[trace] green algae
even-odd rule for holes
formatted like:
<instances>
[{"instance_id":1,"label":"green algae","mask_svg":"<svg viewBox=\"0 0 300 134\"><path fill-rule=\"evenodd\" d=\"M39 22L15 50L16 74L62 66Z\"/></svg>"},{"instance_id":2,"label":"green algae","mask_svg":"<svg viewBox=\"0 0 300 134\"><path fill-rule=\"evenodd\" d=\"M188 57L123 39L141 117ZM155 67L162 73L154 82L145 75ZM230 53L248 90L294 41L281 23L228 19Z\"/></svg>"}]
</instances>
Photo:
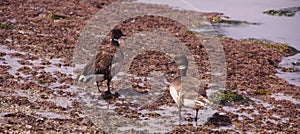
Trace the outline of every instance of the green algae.
<instances>
[{"instance_id":1,"label":"green algae","mask_svg":"<svg viewBox=\"0 0 300 134\"><path fill-rule=\"evenodd\" d=\"M276 67L279 69L283 72L291 72L292 73L299 72L299 69L295 68L283 67Z\"/></svg>"},{"instance_id":2,"label":"green algae","mask_svg":"<svg viewBox=\"0 0 300 134\"><path fill-rule=\"evenodd\" d=\"M286 44L279 43L275 43L268 41L253 39L247 39L244 41L247 41L251 43L260 45L265 48L269 48L272 49L277 52L286 54L286 56L290 56L298 53L300 52L296 49Z\"/></svg>"},{"instance_id":3,"label":"green algae","mask_svg":"<svg viewBox=\"0 0 300 134\"><path fill-rule=\"evenodd\" d=\"M239 25L245 24L248 25L259 25L260 23L249 22L245 21L233 20L224 19L219 16L215 16L217 17L213 17L211 21L213 22L211 23L220 23L224 24Z\"/></svg>"},{"instance_id":4,"label":"green algae","mask_svg":"<svg viewBox=\"0 0 300 134\"><path fill-rule=\"evenodd\" d=\"M286 8L275 10L274 9L265 11L262 13L274 16L283 16L290 17L295 16L296 12L300 11L300 7L288 7L290 8Z\"/></svg>"},{"instance_id":5,"label":"green algae","mask_svg":"<svg viewBox=\"0 0 300 134\"><path fill-rule=\"evenodd\" d=\"M232 92L227 90L220 90L216 92L211 94L209 98L210 98L210 102L211 101L215 104L226 105L234 103L241 103L250 101L250 99L248 99L248 98L238 94Z\"/></svg>"},{"instance_id":6,"label":"green algae","mask_svg":"<svg viewBox=\"0 0 300 134\"><path fill-rule=\"evenodd\" d=\"M270 95L272 93L268 90L262 89L264 90L256 90L255 93L261 95Z\"/></svg>"},{"instance_id":7,"label":"green algae","mask_svg":"<svg viewBox=\"0 0 300 134\"><path fill-rule=\"evenodd\" d=\"M50 14L48 14L47 17L55 20L61 19L65 19L69 17L67 16L60 15L52 13Z\"/></svg>"},{"instance_id":8,"label":"green algae","mask_svg":"<svg viewBox=\"0 0 300 134\"><path fill-rule=\"evenodd\" d=\"M195 34L196 32L188 30L184 32L186 33L184 34Z\"/></svg>"},{"instance_id":9,"label":"green algae","mask_svg":"<svg viewBox=\"0 0 300 134\"><path fill-rule=\"evenodd\" d=\"M0 23L0 28L3 29L8 29L6 30L11 29L12 29L12 26L5 24Z\"/></svg>"},{"instance_id":10,"label":"green algae","mask_svg":"<svg viewBox=\"0 0 300 134\"><path fill-rule=\"evenodd\" d=\"M162 116L158 113L154 112L150 113L148 113L146 114L150 117L156 118Z\"/></svg>"}]
</instances>

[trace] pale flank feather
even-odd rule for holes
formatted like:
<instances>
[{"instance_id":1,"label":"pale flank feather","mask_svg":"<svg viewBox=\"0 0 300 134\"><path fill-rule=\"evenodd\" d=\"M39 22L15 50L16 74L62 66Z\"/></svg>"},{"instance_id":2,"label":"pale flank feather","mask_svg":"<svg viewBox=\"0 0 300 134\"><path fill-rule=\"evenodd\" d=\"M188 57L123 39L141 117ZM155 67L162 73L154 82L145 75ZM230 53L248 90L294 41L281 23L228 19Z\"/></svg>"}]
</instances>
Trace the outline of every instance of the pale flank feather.
<instances>
[{"instance_id":1,"label":"pale flank feather","mask_svg":"<svg viewBox=\"0 0 300 134\"><path fill-rule=\"evenodd\" d=\"M124 56L121 50L120 49L118 39L122 36L124 36L121 30L119 29L114 29L110 32L112 32L111 44L102 45L100 51L90 60L89 61L84 68L82 74L78 77L78 81L83 82L88 82L93 78L95 78L97 85L99 91L100 91L98 83L107 80L107 83L108 93L110 93L110 84L112 77L116 75L119 72L122 65L123 60Z\"/></svg>"},{"instance_id":2,"label":"pale flank feather","mask_svg":"<svg viewBox=\"0 0 300 134\"><path fill-rule=\"evenodd\" d=\"M209 100L202 96L202 95L206 95L206 87L207 85L202 82L198 79L191 77L186 76L186 72L188 67L188 63L187 58L185 55L179 55L181 56L176 56L174 59L177 64L181 76L176 77L170 84L169 91L170 89L170 94L177 105L179 109L179 118L181 118L181 107L185 107L192 108L196 110L196 115L195 120L197 120L197 118L198 110L203 107L212 103Z\"/></svg>"}]
</instances>

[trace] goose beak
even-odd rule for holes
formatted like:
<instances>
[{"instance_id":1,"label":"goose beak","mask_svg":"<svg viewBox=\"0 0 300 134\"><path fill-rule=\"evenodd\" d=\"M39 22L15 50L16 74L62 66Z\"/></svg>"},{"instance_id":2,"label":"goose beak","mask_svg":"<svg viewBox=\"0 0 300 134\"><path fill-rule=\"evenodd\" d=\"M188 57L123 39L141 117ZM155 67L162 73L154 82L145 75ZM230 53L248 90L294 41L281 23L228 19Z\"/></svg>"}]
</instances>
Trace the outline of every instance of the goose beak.
<instances>
[{"instance_id":1,"label":"goose beak","mask_svg":"<svg viewBox=\"0 0 300 134\"><path fill-rule=\"evenodd\" d=\"M168 64L172 64L176 62L173 60L172 60L168 62Z\"/></svg>"},{"instance_id":2,"label":"goose beak","mask_svg":"<svg viewBox=\"0 0 300 134\"><path fill-rule=\"evenodd\" d=\"M176 56L173 54L167 53L165 54L173 59L167 63L170 64L176 63L175 62L174 57Z\"/></svg>"},{"instance_id":3,"label":"goose beak","mask_svg":"<svg viewBox=\"0 0 300 134\"><path fill-rule=\"evenodd\" d=\"M125 39L126 37L126 35L122 33L121 37L119 38L121 39Z\"/></svg>"},{"instance_id":4,"label":"goose beak","mask_svg":"<svg viewBox=\"0 0 300 134\"><path fill-rule=\"evenodd\" d=\"M121 37L125 37L126 35L122 33Z\"/></svg>"}]
</instances>

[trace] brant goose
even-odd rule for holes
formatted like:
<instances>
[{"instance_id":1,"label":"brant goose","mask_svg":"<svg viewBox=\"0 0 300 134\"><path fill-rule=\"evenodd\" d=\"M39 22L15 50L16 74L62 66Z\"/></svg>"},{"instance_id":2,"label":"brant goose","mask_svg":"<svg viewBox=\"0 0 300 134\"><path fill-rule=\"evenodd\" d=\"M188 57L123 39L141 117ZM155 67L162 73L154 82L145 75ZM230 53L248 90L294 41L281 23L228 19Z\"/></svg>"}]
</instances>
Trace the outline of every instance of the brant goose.
<instances>
[{"instance_id":1,"label":"brant goose","mask_svg":"<svg viewBox=\"0 0 300 134\"><path fill-rule=\"evenodd\" d=\"M111 44L102 46L100 51L87 63L78 79L81 82L88 82L93 78L95 78L98 90L101 92L99 86L99 82L103 82L103 81L107 80L107 91L104 92L104 95L102 94L103 99L108 99L111 97L116 97L120 96L116 93L115 95L111 94L110 89L110 83L112 79L112 77L116 75L119 71L122 65L123 60L124 56L122 52L119 47L119 43L118 39L122 38L121 37L121 36L125 36L120 29L114 29L110 32L112 33L111 38Z\"/></svg>"},{"instance_id":2,"label":"brant goose","mask_svg":"<svg viewBox=\"0 0 300 134\"><path fill-rule=\"evenodd\" d=\"M201 81L193 77L190 77L186 76L186 74L188 67L188 60L186 56L184 55L174 56L173 62L176 62L177 65L181 76L176 77L170 84L169 90L171 95L173 99L176 103L179 109L179 120L181 120L181 110L182 106L195 109L196 111L195 121L197 121L198 113L199 109L209 104L210 106L211 102L206 98L206 94L207 84L201 83Z\"/></svg>"}]
</instances>

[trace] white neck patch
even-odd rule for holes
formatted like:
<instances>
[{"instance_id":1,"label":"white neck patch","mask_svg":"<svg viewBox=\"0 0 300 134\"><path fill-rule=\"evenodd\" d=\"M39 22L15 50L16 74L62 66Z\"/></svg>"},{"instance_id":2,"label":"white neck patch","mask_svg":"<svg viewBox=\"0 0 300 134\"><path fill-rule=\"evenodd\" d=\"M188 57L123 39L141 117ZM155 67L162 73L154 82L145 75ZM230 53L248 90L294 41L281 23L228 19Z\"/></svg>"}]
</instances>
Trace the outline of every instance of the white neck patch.
<instances>
[{"instance_id":1,"label":"white neck patch","mask_svg":"<svg viewBox=\"0 0 300 134\"><path fill-rule=\"evenodd\" d=\"M113 41L118 41L116 42L120 41L117 39L113 39Z\"/></svg>"},{"instance_id":2,"label":"white neck patch","mask_svg":"<svg viewBox=\"0 0 300 134\"><path fill-rule=\"evenodd\" d=\"M179 70L186 69L186 66L185 65L181 65L177 68L181 69Z\"/></svg>"}]
</instances>

